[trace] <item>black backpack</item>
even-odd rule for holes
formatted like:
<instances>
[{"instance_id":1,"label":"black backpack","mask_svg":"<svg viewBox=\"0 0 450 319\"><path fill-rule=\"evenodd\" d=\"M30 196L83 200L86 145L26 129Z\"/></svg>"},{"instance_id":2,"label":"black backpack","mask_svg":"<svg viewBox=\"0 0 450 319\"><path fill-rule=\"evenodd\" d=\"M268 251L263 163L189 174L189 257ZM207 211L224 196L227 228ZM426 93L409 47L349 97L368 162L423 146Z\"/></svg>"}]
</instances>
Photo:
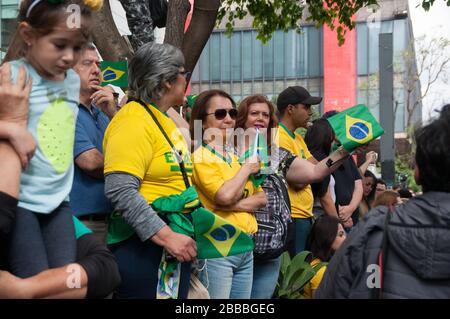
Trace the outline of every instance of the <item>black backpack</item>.
<instances>
[{"instance_id":1,"label":"black backpack","mask_svg":"<svg viewBox=\"0 0 450 319\"><path fill-rule=\"evenodd\" d=\"M168 1L166 0L149 0L149 7L154 26L154 27L163 28L166 26L168 7Z\"/></svg>"},{"instance_id":2,"label":"black backpack","mask_svg":"<svg viewBox=\"0 0 450 319\"><path fill-rule=\"evenodd\" d=\"M282 254L286 250L288 235L288 230L291 223L292 224L290 203L287 185L284 178L274 173L268 175L262 185L268 201L267 205L263 208L255 212L255 216L258 224L258 231L253 235L254 245L254 258L264 260L276 258Z\"/></svg>"}]
</instances>

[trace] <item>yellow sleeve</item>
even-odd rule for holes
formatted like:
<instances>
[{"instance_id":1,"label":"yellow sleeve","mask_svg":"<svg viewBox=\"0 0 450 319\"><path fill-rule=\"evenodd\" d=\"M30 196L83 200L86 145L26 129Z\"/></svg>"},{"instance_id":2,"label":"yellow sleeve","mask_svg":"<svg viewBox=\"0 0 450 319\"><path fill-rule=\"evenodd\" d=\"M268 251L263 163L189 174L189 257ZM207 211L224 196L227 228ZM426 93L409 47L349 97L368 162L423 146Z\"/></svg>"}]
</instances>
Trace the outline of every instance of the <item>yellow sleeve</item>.
<instances>
[{"instance_id":1,"label":"yellow sleeve","mask_svg":"<svg viewBox=\"0 0 450 319\"><path fill-rule=\"evenodd\" d=\"M305 156L307 160L312 157L314 156L310 153L310 152L308 148L307 148L305 144L305 150L304 148L305 152Z\"/></svg>"},{"instance_id":2,"label":"yellow sleeve","mask_svg":"<svg viewBox=\"0 0 450 319\"><path fill-rule=\"evenodd\" d=\"M130 116L112 120L105 134L104 142L103 146L104 150L104 173L117 172L123 172L131 174L143 180L152 160L153 154L152 137L151 130L147 121L137 116Z\"/></svg>"},{"instance_id":3,"label":"yellow sleeve","mask_svg":"<svg viewBox=\"0 0 450 319\"><path fill-rule=\"evenodd\" d=\"M314 277L310 281L312 293L318 288L321 282L326 269L326 266L324 266L320 268Z\"/></svg>"},{"instance_id":4,"label":"yellow sleeve","mask_svg":"<svg viewBox=\"0 0 450 319\"><path fill-rule=\"evenodd\" d=\"M304 152L305 157L307 160L312 157L312 155L309 150L306 143L305 142L303 138L302 137L300 141L301 145L301 146Z\"/></svg>"},{"instance_id":5,"label":"yellow sleeve","mask_svg":"<svg viewBox=\"0 0 450 319\"><path fill-rule=\"evenodd\" d=\"M202 161L193 164L193 173L192 178L195 185L206 197L212 201L214 201L215 195L225 182L224 176L221 174L220 169L217 163L213 163L206 161Z\"/></svg>"}]
</instances>

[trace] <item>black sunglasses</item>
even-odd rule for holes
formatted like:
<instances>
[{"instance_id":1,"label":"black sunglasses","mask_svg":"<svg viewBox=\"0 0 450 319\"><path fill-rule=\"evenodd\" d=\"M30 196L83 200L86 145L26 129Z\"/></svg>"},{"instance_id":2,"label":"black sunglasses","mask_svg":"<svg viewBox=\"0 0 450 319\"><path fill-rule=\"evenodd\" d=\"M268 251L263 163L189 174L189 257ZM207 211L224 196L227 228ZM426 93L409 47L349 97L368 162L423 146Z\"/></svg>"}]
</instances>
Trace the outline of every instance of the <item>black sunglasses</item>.
<instances>
[{"instance_id":1,"label":"black sunglasses","mask_svg":"<svg viewBox=\"0 0 450 319\"><path fill-rule=\"evenodd\" d=\"M236 119L238 112L235 108L233 108L228 110L226 109L218 109L213 113L207 113L207 115L211 115L214 114L215 118L218 120L223 120L226 116L228 113L229 115L232 120Z\"/></svg>"}]
</instances>

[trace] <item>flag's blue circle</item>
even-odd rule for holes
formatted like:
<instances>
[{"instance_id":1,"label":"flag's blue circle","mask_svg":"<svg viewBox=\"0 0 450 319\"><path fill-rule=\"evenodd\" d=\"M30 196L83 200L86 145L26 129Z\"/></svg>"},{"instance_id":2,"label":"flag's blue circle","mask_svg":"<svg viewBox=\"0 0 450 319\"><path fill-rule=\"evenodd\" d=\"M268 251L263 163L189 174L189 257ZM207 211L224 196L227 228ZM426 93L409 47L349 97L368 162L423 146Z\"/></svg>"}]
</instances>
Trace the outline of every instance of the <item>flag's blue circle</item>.
<instances>
[{"instance_id":1,"label":"flag's blue circle","mask_svg":"<svg viewBox=\"0 0 450 319\"><path fill-rule=\"evenodd\" d=\"M103 79L106 81L108 81L116 79L117 76L115 72L111 70L106 70L103 75Z\"/></svg>"},{"instance_id":2,"label":"flag's blue circle","mask_svg":"<svg viewBox=\"0 0 450 319\"><path fill-rule=\"evenodd\" d=\"M369 129L367 125L361 122L355 122L349 129L349 135L358 140L362 140L366 138L367 137L369 133Z\"/></svg>"},{"instance_id":3,"label":"flag's blue circle","mask_svg":"<svg viewBox=\"0 0 450 319\"><path fill-rule=\"evenodd\" d=\"M233 237L236 232L236 230L233 225L227 224L225 225L224 225L215 229L210 233L211 237L218 241L225 241L232 237Z\"/></svg>"}]
</instances>

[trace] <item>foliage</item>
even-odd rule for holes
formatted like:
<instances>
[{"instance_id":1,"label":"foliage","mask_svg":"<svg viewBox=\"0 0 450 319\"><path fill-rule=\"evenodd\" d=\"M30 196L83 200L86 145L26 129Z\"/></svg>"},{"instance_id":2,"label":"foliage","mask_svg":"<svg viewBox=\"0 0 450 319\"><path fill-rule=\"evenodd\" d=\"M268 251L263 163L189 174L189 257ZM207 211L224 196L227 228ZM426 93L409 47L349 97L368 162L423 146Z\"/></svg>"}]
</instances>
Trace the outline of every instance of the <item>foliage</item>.
<instances>
[{"instance_id":1,"label":"foliage","mask_svg":"<svg viewBox=\"0 0 450 319\"><path fill-rule=\"evenodd\" d=\"M422 36L415 39L406 50L402 51L402 56L406 70L403 80L401 82L406 92L406 108L408 112L407 126L413 126L412 117L415 111L425 98L430 95L432 89L439 81L446 84L448 80L446 76L450 63L450 40L442 37L439 38Z\"/></svg>"},{"instance_id":2,"label":"foliage","mask_svg":"<svg viewBox=\"0 0 450 319\"><path fill-rule=\"evenodd\" d=\"M422 7L423 7L425 11L429 11L429 10L435 1L436 0L424 0L422 3ZM447 4L447 6L450 6L450 0L446 0Z\"/></svg>"},{"instance_id":3,"label":"foliage","mask_svg":"<svg viewBox=\"0 0 450 319\"><path fill-rule=\"evenodd\" d=\"M307 260L311 253L308 251L303 251L298 254L291 260L288 252L284 252L281 257L281 263L278 281L274 295L275 298L292 299L298 299L302 298L303 288L314 276L321 267L324 266L324 263L319 263L313 267Z\"/></svg>"},{"instance_id":4,"label":"foliage","mask_svg":"<svg viewBox=\"0 0 450 319\"><path fill-rule=\"evenodd\" d=\"M414 170L413 168L411 154L405 154L403 155L397 155L395 159L396 182L400 184L404 187L408 188L415 192L421 191L421 187L415 182L414 175Z\"/></svg>"},{"instance_id":5,"label":"foliage","mask_svg":"<svg viewBox=\"0 0 450 319\"><path fill-rule=\"evenodd\" d=\"M364 7L379 7L379 0L326 0L322 1L314 0L224 0L218 14L218 23L219 25L226 16L227 21L226 24L227 33L231 34L236 19L242 20L248 14L253 17L253 26L258 32L257 38L265 43L271 39L273 33L277 30L287 31L293 29L300 33L301 28L299 22L304 16L304 12L308 12L305 22L312 22L318 27L326 25L332 30L336 29L339 44L343 44L345 40L345 35L348 30L352 30L355 26L354 17L358 10ZM434 0L423 0L422 7L427 11L433 4ZM450 6L450 0L447 0L447 5Z\"/></svg>"}]
</instances>

